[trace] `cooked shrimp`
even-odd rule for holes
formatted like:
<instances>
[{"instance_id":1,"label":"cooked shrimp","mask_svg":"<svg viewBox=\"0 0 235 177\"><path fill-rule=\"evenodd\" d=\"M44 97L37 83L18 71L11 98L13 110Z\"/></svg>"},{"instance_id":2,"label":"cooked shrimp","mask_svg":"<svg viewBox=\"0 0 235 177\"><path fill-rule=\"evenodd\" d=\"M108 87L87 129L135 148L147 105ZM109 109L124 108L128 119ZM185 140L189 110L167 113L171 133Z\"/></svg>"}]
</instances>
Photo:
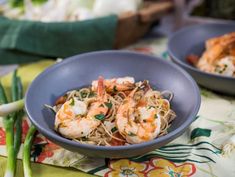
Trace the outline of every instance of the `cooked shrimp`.
<instances>
[{"instance_id":1,"label":"cooked shrimp","mask_svg":"<svg viewBox=\"0 0 235 177\"><path fill-rule=\"evenodd\" d=\"M98 81L97 93L97 97L90 103L83 102L78 100L74 97L64 103L57 113L56 116L55 123L55 127L57 131L61 133L64 137L67 137L73 139L87 136L88 135L95 129L100 125L102 119L104 119L108 111L108 107L104 105L106 104L105 103L108 99L104 89L104 82L103 78L100 77Z\"/></svg>"},{"instance_id":2,"label":"cooked shrimp","mask_svg":"<svg viewBox=\"0 0 235 177\"><path fill-rule=\"evenodd\" d=\"M119 77L121 78L116 78L108 79L104 80L105 89L107 92L124 91L132 90L135 86L135 81L133 77ZM96 80L92 82L92 89L93 91L97 89L98 83L98 81Z\"/></svg>"},{"instance_id":3,"label":"cooked shrimp","mask_svg":"<svg viewBox=\"0 0 235 177\"><path fill-rule=\"evenodd\" d=\"M146 80L142 84L134 89L123 102L120 106L117 112L116 121L116 125L118 129L120 134L125 138L128 143L134 144L148 141L154 139L160 133L161 121L159 117L158 116L157 110L148 103L148 98L147 100L146 96L148 92L152 92L152 90Z\"/></svg>"},{"instance_id":4,"label":"cooked shrimp","mask_svg":"<svg viewBox=\"0 0 235 177\"><path fill-rule=\"evenodd\" d=\"M228 56L223 58L216 64L214 72L222 75L229 76L233 76L235 73L235 66L234 61L235 63L235 57L231 56Z\"/></svg>"},{"instance_id":5,"label":"cooked shrimp","mask_svg":"<svg viewBox=\"0 0 235 177\"><path fill-rule=\"evenodd\" d=\"M222 36L218 37L212 38L206 41L206 51L204 52L197 65L198 68L204 71L209 72L215 72L216 66L217 65L219 61L221 61L224 57L235 56L235 32L231 32L233 33L226 34Z\"/></svg>"}]
</instances>

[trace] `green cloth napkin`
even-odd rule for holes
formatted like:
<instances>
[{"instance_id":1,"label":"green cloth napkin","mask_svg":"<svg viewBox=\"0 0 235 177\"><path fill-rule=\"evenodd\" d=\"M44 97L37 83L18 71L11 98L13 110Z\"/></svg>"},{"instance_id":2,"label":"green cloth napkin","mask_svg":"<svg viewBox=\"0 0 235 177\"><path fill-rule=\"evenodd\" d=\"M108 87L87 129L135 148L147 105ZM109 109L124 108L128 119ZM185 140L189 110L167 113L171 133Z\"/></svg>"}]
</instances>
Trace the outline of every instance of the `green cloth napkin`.
<instances>
[{"instance_id":1,"label":"green cloth napkin","mask_svg":"<svg viewBox=\"0 0 235 177\"><path fill-rule=\"evenodd\" d=\"M11 20L7 18L0 17L0 64L23 63L35 61L39 60L41 58L62 58L70 56L81 53L98 50L112 49L114 43L115 35L117 24L117 16L112 15L106 17L98 18L90 20L74 22L61 22L47 23L31 21L19 20Z\"/></svg>"}]
</instances>

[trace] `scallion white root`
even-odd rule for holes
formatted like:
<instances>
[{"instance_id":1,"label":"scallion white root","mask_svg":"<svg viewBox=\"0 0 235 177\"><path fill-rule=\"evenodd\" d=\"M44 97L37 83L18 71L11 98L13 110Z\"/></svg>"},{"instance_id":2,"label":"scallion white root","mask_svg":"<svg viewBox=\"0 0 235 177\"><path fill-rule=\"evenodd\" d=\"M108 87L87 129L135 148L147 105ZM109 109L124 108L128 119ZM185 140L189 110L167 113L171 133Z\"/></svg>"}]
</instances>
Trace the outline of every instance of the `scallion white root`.
<instances>
[{"instance_id":1,"label":"scallion white root","mask_svg":"<svg viewBox=\"0 0 235 177\"><path fill-rule=\"evenodd\" d=\"M10 114L10 113L18 111L23 109L24 105L24 99L23 99L13 102L5 104L0 105L0 116L3 117L4 117Z\"/></svg>"}]
</instances>

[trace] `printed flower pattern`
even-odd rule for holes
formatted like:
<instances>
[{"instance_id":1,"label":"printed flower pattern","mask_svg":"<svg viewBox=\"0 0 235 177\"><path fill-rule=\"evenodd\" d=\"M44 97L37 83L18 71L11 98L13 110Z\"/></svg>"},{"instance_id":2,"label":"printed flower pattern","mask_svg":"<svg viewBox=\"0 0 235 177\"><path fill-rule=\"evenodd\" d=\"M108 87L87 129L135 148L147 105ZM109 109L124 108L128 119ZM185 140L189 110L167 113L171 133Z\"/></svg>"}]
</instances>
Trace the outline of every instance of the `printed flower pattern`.
<instances>
[{"instance_id":1,"label":"printed flower pattern","mask_svg":"<svg viewBox=\"0 0 235 177\"><path fill-rule=\"evenodd\" d=\"M5 145L6 144L5 137L6 136L5 133L4 129L1 127L0 128L0 145Z\"/></svg>"},{"instance_id":2,"label":"printed flower pattern","mask_svg":"<svg viewBox=\"0 0 235 177\"><path fill-rule=\"evenodd\" d=\"M32 152L32 156L34 160L34 161L38 162L42 162L47 158L51 157L55 154L54 153L53 151L60 148L60 147L56 145L50 141L45 138L45 137L38 133L37 133L34 139ZM26 136L29 129L29 125L26 119L24 119L22 123L22 144L24 141Z\"/></svg>"},{"instance_id":3,"label":"printed flower pattern","mask_svg":"<svg viewBox=\"0 0 235 177\"><path fill-rule=\"evenodd\" d=\"M154 158L149 161L146 162L148 163L138 162L139 163L135 162L125 159L114 161L110 161L109 166L110 171L108 171L105 175L105 177L187 177L191 176L196 172L196 168L194 164L190 163L185 163L178 165L177 165L172 162L162 158Z\"/></svg>"},{"instance_id":4,"label":"printed flower pattern","mask_svg":"<svg viewBox=\"0 0 235 177\"><path fill-rule=\"evenodd\" d=\"M191 163L184 163L180 165L177 165L172 162L169 161L161 158L155 158L149 161L150 165L154 167L154 168L150 170L147 174L148 177L157 177L155 176L162 177L188 177L193 175L196 171L195 165Z\"/></svg>"},{"instance_id":5,"label":"printed flower pattern","mask_svg":"<svg viewBox=\"0 0 235 177\"><path fill-rule=\"evenodd\" d=\"M142 177L146 176L145 173L145 172L148 167L149 166L145 163L138 163L131 161L127 159L122 159L120 160L114 161L110 161L109 165L110 171L105 174L105 177Z\"/></svg>"},{"instance_id":6,"label":"printed flower pattern","mask_svg":"<svg viewBox=\"0 0 235 177\"><path fill-rule=\"evenodd\" d=\"M29 129L29 127L28 123L26 119L25 118L22 122L22 135L21 142L23 143L26 137L27 133Z\"/></svg>"},{"instance_id":7,"label":"printed flower pattern","mask_svg":"<svg viewBox=\"0 0 235 177\"><path fill-rule=\"evenodd\" d=\"M39 144L35 144L33 145L34 149L33 147L32 155L34 159L34 161L38 162L42 162L47 158L49 158L53 156L54 155L54 151L58 149L59 149L61 148L57 145L48 140L45 140L45 142L42 138L41 140L42 140L41 144L40 142L36 142ZM38 140L40 140L39 137Z\"/></svg>"}]
</instances>

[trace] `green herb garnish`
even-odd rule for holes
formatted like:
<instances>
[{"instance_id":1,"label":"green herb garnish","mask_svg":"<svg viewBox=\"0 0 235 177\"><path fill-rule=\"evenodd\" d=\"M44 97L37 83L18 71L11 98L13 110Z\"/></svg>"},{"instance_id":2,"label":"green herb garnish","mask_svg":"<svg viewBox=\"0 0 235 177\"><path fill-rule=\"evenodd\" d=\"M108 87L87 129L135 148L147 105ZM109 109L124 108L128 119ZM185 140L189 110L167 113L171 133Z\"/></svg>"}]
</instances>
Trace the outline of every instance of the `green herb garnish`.
<instances>
[{"instance_id":1,"label":"green herb garnish","mask_svg":"<svg viewBox=\"0 0 235 177\"><path fill-rule=\"evenodd\" d=\"M112 103L106 102L105 101L105 105L110 109L112 108Z\"/></svg>"},{"instance_id":2,"label":"green herb garnish","mask_svg":"<svg viewBox=\"0 0 235 177\"><path fill-rule=\"evenodd\" d=\"M149 106L148 109L155 108L154 106Z\"/></svg>"},{"instance_id":3,"label":"green herb garnish","mask_svg":"<svg viewBox=\"0 0 235 177\"><path fill-rule=\"evenodd\" d=\"M99 120L104 120L105 119L105 115L101 113L102 114L99 114L95 115L95 118Z\"/></svg>"},{"instance_id":4,"label":"green herb garnish","mask_svg":"<svg viewBox=\"0 0 235 177\"><path fill-rule=\"evenodd\" d=\"M90 98L96 96L95 92L90 92L89 96L87 97Z\"/></svg>"},{"instance_id":5,"label":"green herb garnish","mask_svg":"<svg viewBox=\"0 0 235 177\"><path fill-rule=\"evenodd\" d=\"M128 135L131 136L135 136L137 135L131 132L129 132Z\"/></svg>"},{"instance_id":6,"label":"green herb garnish","mask_svg":"<svg viewBox=\"0 0 235 177\"><path fill-rule=\"evenodd\" d=\"M115 127L114 126L111 130L112 133L118 130L117 129L116 127Z\"/></svg>"},{"instance_id":7,"label":"green herb garnish","mask_svg":"<svg viewBox=\"0 0 235 177\"><path fill-rule=\"evenodd\" d=\"M86 98L88 93L84 92L81 92L81 96L82 98Z\"/></svg>"},{"instance_id":8,"label":"green herb garnish","mask_svg":"<svg viewBox=\"0 0 235 177\"><path fill-rule=\"evenodd\" d=\"M113 89L114 92L117 92L118 91L116 86L114 86Z\"/></svg>"},{"instance_id":9,"label":"green herb garnish","mask_svg":"<svg viewBox=\"0 0 235 177\"><path fill-rule=\"evenodd\" d=\"M70 104L72 106L76 105L75 104L74 98L70 99L72 100Z\"/></svg>"},{"instance_id":10,"label":"green herb garnish","mask_svg":"<svg viewBox=\"0 0 235 177\"><path fill-rule=\"evenodd\" d=\"M156 113L154 117L156 120L158 117L158 115Z\"/></svg>"}]
</instances>

